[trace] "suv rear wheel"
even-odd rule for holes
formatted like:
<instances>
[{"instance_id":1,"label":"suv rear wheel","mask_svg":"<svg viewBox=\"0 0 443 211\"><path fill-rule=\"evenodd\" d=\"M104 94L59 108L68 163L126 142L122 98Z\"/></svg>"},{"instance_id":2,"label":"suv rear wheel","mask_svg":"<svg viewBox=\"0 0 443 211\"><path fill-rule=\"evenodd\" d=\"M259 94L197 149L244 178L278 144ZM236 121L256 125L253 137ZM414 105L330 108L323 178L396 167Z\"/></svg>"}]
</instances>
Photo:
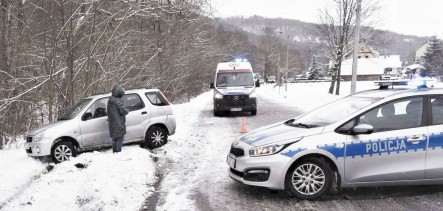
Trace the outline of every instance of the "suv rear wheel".
<instances>
[{"instance_id":1,"label":"suv rear wheel","mask_svg":"<svg viewBox=\"0 0 443 211\"><path fill-rule=\"evenodd\" d=\"M296 164L292 169L288 171L285 181L285 189L291 194L298 198L303 199L312 200L320 198L324 193L330 189L332 181L333 175L332 170L326 162L321 159L317 158L309 158Z\"/></svg>"},{"instance_id":2,"label":"suv rear wheel","mask_svg":"<svg viewBox=\"0 0 443 211\"><path fill-rule=\"evenodd\" d=\"M168 135L166 130L160 127L154 126L148 129L146 137L147 145L150 149L158 148L167 143L167 141Z\"/></svg>"},{"instance_id":3,"label":"suv rear wheel","mask_svg":"<svg viewBox=\"0 0 443 211\"><path fill-rule=\"evenodd\" d=\"M70 157L75 157L77 156L77 152L75 148L70 141L61 141L57 143L52 147L51 154L52 158L55 163L60 163L66 161L70 159Z\"/></svg>"}]
</instances>

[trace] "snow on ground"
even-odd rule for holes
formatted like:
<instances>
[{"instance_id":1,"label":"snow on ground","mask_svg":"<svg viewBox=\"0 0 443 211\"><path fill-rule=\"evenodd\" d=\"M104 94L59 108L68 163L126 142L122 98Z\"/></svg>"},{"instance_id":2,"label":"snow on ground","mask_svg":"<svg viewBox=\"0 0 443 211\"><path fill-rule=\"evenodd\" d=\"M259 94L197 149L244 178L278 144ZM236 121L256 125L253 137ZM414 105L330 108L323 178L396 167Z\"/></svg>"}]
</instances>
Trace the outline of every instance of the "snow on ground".
<instances>
[{"instance_id":1,"label":"snow on ground","mask_svg":"<svg viewBox=\"0 0 443 211\"><path fill-rule=\"evenodd\" d=\"M0 150L0 207L8 200L13 197L15 193L19 192L19 191L29 185L32 180L32 178L41 174L43 170L45 170L46 165L39 161L28 157L24 151L24 149L20 149L18 150Z\"/></svg>"},{"instance_id":2,"label":"snow on ground","mask_svg":"<svg viewBox=\"0 0 443 211\"><path fill-rule=\"evenodd\" d=\"M312 83L287 83L287 92L284 84L280 87L270 84L263 85L257 89L261 96L261 97L265 97L286 105L304 110L305 111L309 111L316 108L335 100L341 98L350 94L350 90L351 82L341 82L340 95L333 95L328 93L330 82L316 82ZM373 81L359 81L355 90L360 91L379 88L375 86Z\"/></svg>"},{"instance_id":3,"label":"snow on ground","mask_svg":"<svg viewBox=\"0 0 443 211\"><path fill-rule=\"evenodd\" d=\"M84 153L64 163L56 165L53 170L48 173L42 173L47 165L28 157L23 149L19 150L8 150L0 151L0 209L11 210L139 210L145 199L155 191L153 187L156 180L155 174L158 170L164 177L160 187L164 192L157 206L157 210L196 210L194 198L203 172L212 165L224 166L224 160L214 160L214 157L223 157L226 153L223 149L239 136L238 131L231 131L230 124L236 123L236 118L220 118L212 116L212 90L192 99L189 103L173 105L174 113L177 120L177 129L176 134L170 137L170 142L157 151L157 156L166 161L155 166L151 155L148 151L135 146L125 146L122 153L114 154L109 150L101 152ZM260 96L291 108L297 108L308 111L349 94L350 90L350 82L341 82L341 96L328 94L330 82L320 82L316 83L289 83L287 93L284 86L264 85L257 89ZM357 82L357 91L377 88L373 82ZM77 163L85 164L87 168L76 168ZM226 128L223 133L219 132L220 127Z\"/></svg>"},{"instance_id":4,"label":"snow on ground","mask_svg":"<svg viewBox=\"0 0 443 211\"><path fill-rule=\"evenodd\" d=\"M217 152L223 153L219 147L220 142L233 141L232 134L220 134L210 129L213 126L218 124L217 118L211 117L207 118L207 116L212 116L212 107L208 108L208 103L212 102L212 92L207 92L195 98L189 103L178 105L174 105L174 114L177 119L177 130L175 135L171 137L171 141L161 149L166 153L158 153L164 161L163 165L168 165L169 172L164 172L165 177L163 180L161 190L167 190L162 199L157 205L157 210L195 210L195 201L193 200L196 188L198 188L203 170L212 163L210 159ZM200 116L203 110L210 112L204 117Z\"/></svg>"},{"instance_id":5,"label":"snow on ground","mask_svg":"<svg viewBox=\"0 0 443 211\"><path fill-rule=\"evenodd\" d=\"M144 201L154 190L152 187L156 179L155 175L156 171L151 155L148 151L137 146L124 146L121 153L113 154L111 150L107 150L103 152L84 153L66 162L56 165L53 170L48 173L42 175L34 181L21 193L15 197L1 209L8 210L139 210ZM21 166L29 162L24 152L19 154L24 158L12 162L8 165ZM11 177L10 181L17 183L14 178L23 172L17 171L16 168L11 168L8 174L3 177ZM31 178L30 174L36 171L22 173L24 177ZM42 164L35 163L34 165L28 165L33 168L40 167ZM11 194L7 192L1 192L0 195ZM4 163L0 166L3 170ZM6 155L1 158L9 156Z\"/></svg>"}]
</instances>

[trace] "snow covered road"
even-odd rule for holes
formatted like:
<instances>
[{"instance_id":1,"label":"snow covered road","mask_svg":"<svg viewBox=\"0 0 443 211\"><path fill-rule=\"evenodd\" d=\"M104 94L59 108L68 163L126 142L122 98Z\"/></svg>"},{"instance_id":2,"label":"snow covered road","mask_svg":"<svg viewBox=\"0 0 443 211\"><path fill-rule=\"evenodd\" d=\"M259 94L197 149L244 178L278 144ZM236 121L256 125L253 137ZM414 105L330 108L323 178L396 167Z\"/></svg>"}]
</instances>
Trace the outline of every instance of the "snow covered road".
<instances>
[{"instance_id":1,"label":"snow covered road","mask_svg":"<svg viewBox=\"0 0 443 211\"><path fill-rule=\"evenodd\" d=\"M149 198L146 202L146 210L292 210L419 210L425 207L429 209L441 209L440 204L443 204L443 186L416 186L348 189L339 194L327 195L322 201L298 201L282 191L271 191L265 188L246 186L231 179L228 175L228 167L225 160L231 143L240 136L241 117L246 117L248 128L250 130L296 116L339 97L322 93L314 93L309 91L310 84L291 85L289 94L285 99L282 87L280 92L269 84L259 89L259 107L257 116L251 116L247 113L243 114L234 114L223 117L214 117L212 111L212 93L205 93L194 99L189 103L175 106L174 111L179 122L177 134L171 137L170 143L158 151L159 160L157 164L162 176L154 197ZM327 90L328 84L318 84L326 88L317 90ZM362 89L373 86L361 86ZM345 87L350 84L343 83Z\"/></svg>"}]
</instances>

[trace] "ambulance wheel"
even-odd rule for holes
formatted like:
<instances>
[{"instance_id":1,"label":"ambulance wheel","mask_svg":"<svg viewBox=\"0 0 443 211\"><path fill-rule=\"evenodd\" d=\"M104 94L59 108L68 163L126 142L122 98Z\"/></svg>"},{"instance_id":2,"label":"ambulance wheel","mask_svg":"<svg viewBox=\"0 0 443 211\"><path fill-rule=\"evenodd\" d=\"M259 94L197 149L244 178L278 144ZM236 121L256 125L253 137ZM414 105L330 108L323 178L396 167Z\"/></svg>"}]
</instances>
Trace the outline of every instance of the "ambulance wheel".
<instances>
[{"instance_id":1,"label":"ambulance wheel","mask_svg":"<svg viewBox=\"0 0 443 211\"><path fill-rule=\"evenodd\" d=\"M313 200L320 198L323 195L330 189L333 179L333 173L331 169L327 163L321 159L312 157L303 160L299 162L289 170L286 176L285 181L285 189L292 195L300 199Z\"/></svg>"},{"instance_id":2,"label":"ambulance wheel","mask_svg":"<svg viewBox=\"0 0 443 211\"><path fill-rule=\"evenodd\" d=\"M214 110L214 116L221 116L225 113L222 111L218 111Z\"/></svg>"}]
</instances>

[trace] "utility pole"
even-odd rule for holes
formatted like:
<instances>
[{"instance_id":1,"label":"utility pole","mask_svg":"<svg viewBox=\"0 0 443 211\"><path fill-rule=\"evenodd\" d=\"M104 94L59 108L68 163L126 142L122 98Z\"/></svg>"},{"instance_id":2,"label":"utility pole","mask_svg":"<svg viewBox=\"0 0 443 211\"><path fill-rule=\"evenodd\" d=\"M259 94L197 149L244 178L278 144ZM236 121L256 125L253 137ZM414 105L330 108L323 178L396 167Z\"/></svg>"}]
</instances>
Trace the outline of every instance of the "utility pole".
<instances>
[{"instance_id":1,"label":"utility pole","mask_svg":"<svg viewBox=\"0 0 443 211\"><path fill-rule=\"evenodd\" d=\"M286 56L286 67L285 82L285 92L287 92L287 77L289 70L289 35L287 35L287 44L286 48L287 46L286 51L287 49Z\"/></svg>"},{"instance_id":2,"label":"utility pole","mask_svg":"<svg viewBox=\"0 0 443 211\"><path fill-rule=\"evenodd\" d=\"M359 42L360 30L360 26L361 6L361 1L363 0L357 0L357 5L356 24L356 28L354 42L353 62L352 70L351 89L351 94L355 93L356 91L357 70L358 60Z\"/></svg>"}]
</instances>

